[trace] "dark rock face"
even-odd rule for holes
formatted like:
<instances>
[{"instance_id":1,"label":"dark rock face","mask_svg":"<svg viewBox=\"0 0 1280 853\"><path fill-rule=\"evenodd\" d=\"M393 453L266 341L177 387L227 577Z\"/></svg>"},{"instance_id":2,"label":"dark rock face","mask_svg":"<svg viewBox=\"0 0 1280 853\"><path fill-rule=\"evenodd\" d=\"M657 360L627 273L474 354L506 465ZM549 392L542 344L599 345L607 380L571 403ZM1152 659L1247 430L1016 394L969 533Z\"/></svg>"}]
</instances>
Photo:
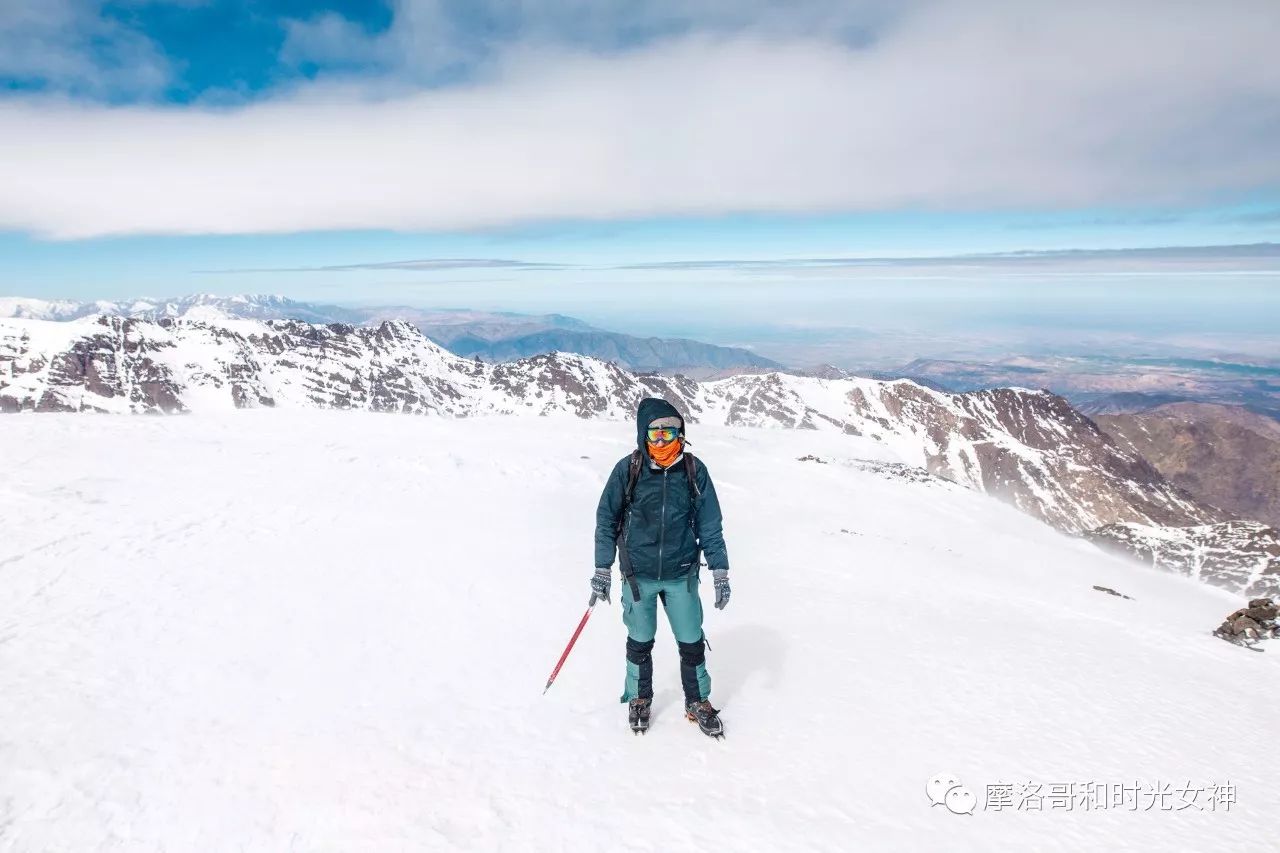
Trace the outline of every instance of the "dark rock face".
<instances>
[{"instance_id":1,"label":"dark rock face","mask_svg":"<svg viewBox=\"0 0 1280 853\"><path fill-rule=\"evenodd\" d=\"M1188 403L1163 406L1141 413L1100 416L1095 419L1124 448L1149 460L1163 476L1204 503L1217 506L1237 518L1246 518L1280 526L1280 422L1235 406Z\"/></svg>"},{"instance_id":2,"label":"dark rock face","mask_svg":"<svg viewBox=\"0 0 1280 853\"><path fill-rule=\"evenodd\" d=\"M1182 574L1249 596L1280 595L1280 530L1257 522L1231 521L1215 524L1175 528L1122 523L1103 526L1087 533L1087 538L1107 549L1134 557L1150 565Z\"/></svg>"},{"instance_id":3,"label":"dark rock face","mask_svg":"<svg viewBox=\"0 0 1280 853\"><path fill-rule=\"evenodd\" d=\"M155 324L125 318L104 316L84 327L84 333L61 352L33 352L30 336L0 339L0 411L50 411L147 412L177 413L185 411L164 355L175 346L172 341L149 336L146 331Z\"/></svg>"}]
</instances>

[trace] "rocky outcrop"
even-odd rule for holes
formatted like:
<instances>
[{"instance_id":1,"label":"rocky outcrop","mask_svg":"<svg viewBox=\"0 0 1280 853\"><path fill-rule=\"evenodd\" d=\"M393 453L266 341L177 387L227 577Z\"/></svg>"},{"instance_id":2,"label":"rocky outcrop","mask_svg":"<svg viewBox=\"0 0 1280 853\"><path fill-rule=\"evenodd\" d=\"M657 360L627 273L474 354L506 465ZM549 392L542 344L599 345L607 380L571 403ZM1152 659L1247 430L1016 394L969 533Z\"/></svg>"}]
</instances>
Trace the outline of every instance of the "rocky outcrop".
<instances>
[{"instance_id":1,"label":"rocky outcrop","mask_svg":"<svg viewBox=\"0 0 1280 853\"><path fill-rule=\"evenodd\" d=\"M1132 597L1119 592L1111 588L1099 585L1093 585L1092 589L1112 596L1121 598L1125 600L1133 600Z\"/></svg>"},{"instance_id":2,"label":"rocky outcrop","mask_svg":"<svg viewBox=\"0 0 1280 853\"><path fill-rule=\"evenodd\" d=\"M1106 549L1134 557L1150 565L1189 576L1249 596L1280 596L1280 529L1254 522L1230 521L1223 523L1185 527L1162 527L1134 524L1112 524L1087 532L1087 538Z\"/></svg>"},{"instance_id":3,"label":"rocky outcrop","mask_svg":"<svg viewBox=\"0 0 1280 853\"><path fill-rule=\"evenodd\" d=\"M1240 645L1254 645L1260 640L1274 638L1280 635L1280 625L1277 621L1280 614L1275 601L1269 598L1260 598L1249 601L1246 607L1232 612L1214 632L1215 636Z\"/></svg>"}]
</instances>

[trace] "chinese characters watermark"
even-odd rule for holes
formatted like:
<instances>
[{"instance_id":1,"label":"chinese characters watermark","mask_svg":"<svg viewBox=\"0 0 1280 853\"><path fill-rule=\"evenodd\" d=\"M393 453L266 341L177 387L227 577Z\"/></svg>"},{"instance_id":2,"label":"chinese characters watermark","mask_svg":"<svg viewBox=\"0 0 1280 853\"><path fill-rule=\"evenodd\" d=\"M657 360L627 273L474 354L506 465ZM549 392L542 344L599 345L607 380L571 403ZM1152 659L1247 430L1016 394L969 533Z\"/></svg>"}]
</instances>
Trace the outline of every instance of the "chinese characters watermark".
<instances>
[{"instance_id":1,"label":"chinese characters watermark","mask_svg":"<svg viewBox=\"0 0 1280 853\"><path fill-rule=\"evenodd\" d=\"M985 798L980 806L983 811L1051 812L1056 811L1191 811L1228 812L1236 802L1236 788L1232 782L1214 782L1204 785L1194 784L1190 781L1135 781L1107 782L1093 780L1043 783L1030 781L998 782L985 785ZM939 773L927 781L926 794L932 806L943 805L954 814L973 814L978 805L977 798L971 789L963 784L956 774Z\"/></svg>"},{"instance_id":2,"label":"chinese characters watermark","mask_svg":"<svg viewBox=\"0 0 1280 853\"><path fill-rule=\"evenodd\" d=\"M1083 781L1044 783L1029 782L987 784L984 811L1018 811L1179 811L1190 809L1205 811L1228 811L1236 801L1236 788L1229 782L1195 785L1189 780L1174 782L1157 780L1153 782L1137 780L1114 783L1091 780Z\"/></svg>"}]
</instances>

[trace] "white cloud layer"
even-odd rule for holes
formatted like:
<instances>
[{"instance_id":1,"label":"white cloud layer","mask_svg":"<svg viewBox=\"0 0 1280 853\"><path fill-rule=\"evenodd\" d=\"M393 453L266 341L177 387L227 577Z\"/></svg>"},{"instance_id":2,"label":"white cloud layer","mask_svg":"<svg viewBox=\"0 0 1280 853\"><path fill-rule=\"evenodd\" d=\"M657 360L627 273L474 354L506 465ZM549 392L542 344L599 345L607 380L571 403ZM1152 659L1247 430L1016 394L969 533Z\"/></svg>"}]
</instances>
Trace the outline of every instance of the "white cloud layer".
<instances>
[{"instance_id":1,"label":"white cloud layer","mask_svg":"<svg viewBox=\"0 0 1280 853\"><path fill-rule=\"evenodd\" d=\"M514 41L479 80L451 88L376 96L361 83L323 83L240 108L108 107L45 99L0 99L0 226L60 238L143 233L230 233L372 228L413 229L471 228L559 218L621 218L754 211L782 213L913 208L966 209L1191 203L1280 186L1280 2L1244 0L1222 5L1178 0L1074 3L940 3L921 5L859 48L813 35L767 35L752 29L685 34L621 52L580 51ZM315 48L361 56L386 46L342 45L342 22L327 20L297 34L295 60Z\"/></svg>"}]
</instances>

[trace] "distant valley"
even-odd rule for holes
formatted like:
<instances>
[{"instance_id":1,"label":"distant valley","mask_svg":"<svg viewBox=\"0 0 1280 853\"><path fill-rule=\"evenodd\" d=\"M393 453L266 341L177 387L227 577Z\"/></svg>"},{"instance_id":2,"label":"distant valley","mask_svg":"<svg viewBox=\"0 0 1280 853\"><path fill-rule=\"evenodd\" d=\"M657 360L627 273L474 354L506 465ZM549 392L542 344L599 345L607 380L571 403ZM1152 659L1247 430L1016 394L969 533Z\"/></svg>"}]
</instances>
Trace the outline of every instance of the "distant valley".
<instances>
[{"instance_id":1,"label":"distant valley","mask_svg":"<svg viewBox=\"0 0 1280 853\"><path fill-rule=\"evenodd\" d=\"M1275 419L1280 417L1280 361L1249 363L1225 360L1166 357L1083 354L1035 357L1017 356L991 361L970 361L920 358L907 363L895 372L907 377L928 379L957 392L992 387L1046 388L1069 399L1079 409L1089 415L1144 411L1171 403L1196 402L1240 406Z\"/></svg>"}]
</instances>

